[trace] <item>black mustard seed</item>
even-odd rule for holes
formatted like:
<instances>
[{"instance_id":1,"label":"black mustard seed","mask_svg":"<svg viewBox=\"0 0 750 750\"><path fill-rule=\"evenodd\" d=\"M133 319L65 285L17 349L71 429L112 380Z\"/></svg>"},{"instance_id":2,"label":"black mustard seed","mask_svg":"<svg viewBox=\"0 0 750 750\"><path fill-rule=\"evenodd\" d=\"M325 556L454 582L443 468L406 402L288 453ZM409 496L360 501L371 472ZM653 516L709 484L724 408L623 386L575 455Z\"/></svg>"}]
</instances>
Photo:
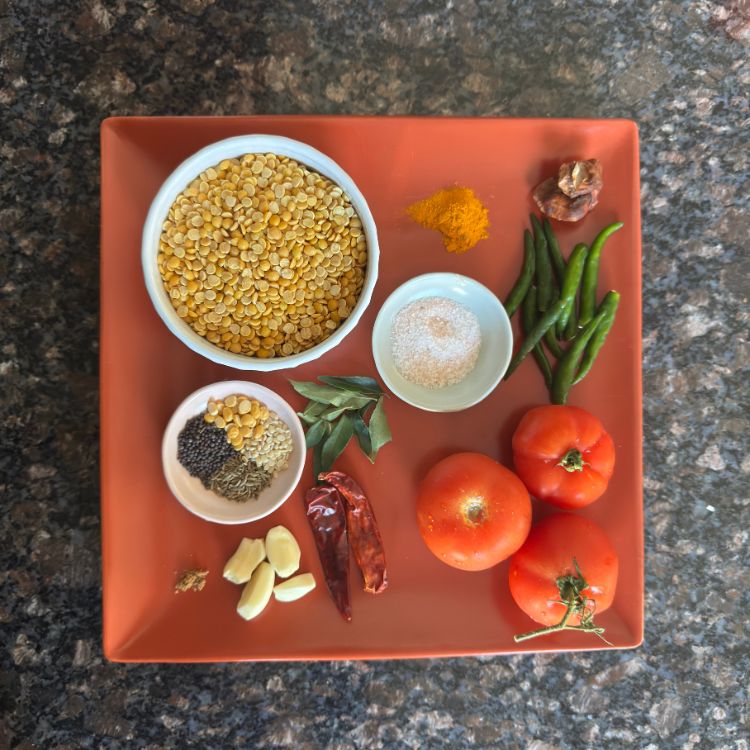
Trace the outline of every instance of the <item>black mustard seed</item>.
<instances>
[{"instance_id":1,"label":"black mustard seed","mask_svg":"<svg viewBox=\"0 0 750 750\"><path fill-rule=\"evenodd\" d=\"M210 487L210 480L229 459L236 455L235 449L227 442L226 433L212 424L206 423L202 413L187 421L178 436L177 443L178 448L177 453L178 460L191 476L199 478L208 490Z\"/></svg>"}]
</instances>

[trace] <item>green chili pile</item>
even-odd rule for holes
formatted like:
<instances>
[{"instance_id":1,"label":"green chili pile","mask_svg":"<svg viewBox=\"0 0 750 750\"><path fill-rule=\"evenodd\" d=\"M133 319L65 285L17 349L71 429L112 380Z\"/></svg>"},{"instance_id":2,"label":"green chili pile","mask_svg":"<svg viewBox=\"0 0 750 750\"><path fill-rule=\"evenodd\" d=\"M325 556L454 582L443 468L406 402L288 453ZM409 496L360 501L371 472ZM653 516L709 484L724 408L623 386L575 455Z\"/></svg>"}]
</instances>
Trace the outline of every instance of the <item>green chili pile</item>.
<instances>
[{"instance_id":1,"label":"green chili pile","mask_svg":"<svg viewBox=\"0 0 750 750\"><path fill-rule=\"evenodd\" d=\"M524 231L524 258L521 273L506 300L505 307L510 318L520 307L524 338L505 375L506 380L528 355L532 354L545 380L553 403L565 405L571 387L582 381L590 371L613 325L620 297L616 291L609 291L597 307L598 272L602 251L608 238L623 226L622 222L611 223L597 235L590 247L584 244L577 244L565 260L549 220L545 218L542 224L533 213L530 218L532 229ZM546 349L554 358L557 364L552 367Z\"/></svg>"}]
</instances>

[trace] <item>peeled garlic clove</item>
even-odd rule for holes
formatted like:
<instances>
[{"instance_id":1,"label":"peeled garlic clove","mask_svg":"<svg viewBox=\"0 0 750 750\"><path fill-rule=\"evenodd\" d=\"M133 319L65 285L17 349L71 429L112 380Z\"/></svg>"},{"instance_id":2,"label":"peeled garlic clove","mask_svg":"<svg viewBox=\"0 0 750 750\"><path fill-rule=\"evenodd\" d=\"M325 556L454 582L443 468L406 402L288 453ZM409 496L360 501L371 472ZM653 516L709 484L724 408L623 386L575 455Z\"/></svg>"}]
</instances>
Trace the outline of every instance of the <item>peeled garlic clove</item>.
<instances>
[{"instance_id":1,"label":"peeled garlic clove","mask_svg":"<svg viewBox=\"0 0 750 750\"><path fill-rule=\"evenodd\" d=\"M246 620L251 620L260 614L266 606L272 594L275 579L274 572L270 564L266 562L261 562L253 573L251 578L244 588L237 607L238 614Z\"/></svg>"},{"instance_id":2,"label":"peeled garlic clove","mask_svg":"<svg viewBox=\"0 0 750 750\"><path fill-rule=\"evenodd\" d=\"M260 539L253 539L243 538L235 552L224 567L223 576L232 583L240 584L249 581L255 569L265 558L266 554L264 541Z\"/></svg>"},{"instance_id":3,"label":"peeled garlic clove","mask_svg":"<svg viewBox=\"0 0 750 750\"><path fill-rule=\"evenodd\" d=\"M265 539L265 550L269 562L279 577L285 578L296 572L299 568L301 554L299 546L293 535L284 526L276 526L269 530Z\"/></svg>"},{"instance_id":4,"label":"peeled garlic clove","mask_svg":"<svg viewBox=\"0 0 750 750\"><path fill-rule=\"evenodd\" d=\"M314 577L311 573L305 573L293 577L282 583L276 585L273 590L274 595L277 601L284 602L290 602L299 599L308 593L316 587L316 583Z\"/></svg>"}]
</instances>

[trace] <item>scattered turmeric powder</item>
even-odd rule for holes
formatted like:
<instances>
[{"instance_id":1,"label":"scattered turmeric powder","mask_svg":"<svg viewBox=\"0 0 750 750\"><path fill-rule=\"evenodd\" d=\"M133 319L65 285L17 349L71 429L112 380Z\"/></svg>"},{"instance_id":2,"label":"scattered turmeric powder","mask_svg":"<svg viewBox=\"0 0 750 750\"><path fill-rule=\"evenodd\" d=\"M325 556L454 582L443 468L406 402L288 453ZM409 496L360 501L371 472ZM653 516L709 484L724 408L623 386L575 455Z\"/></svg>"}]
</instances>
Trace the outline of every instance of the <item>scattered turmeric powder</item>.
<instances>
[{"instance_id":1,"label":"scattered turmeric powder","mask_svg":"<svg viewBox=\"0 0 750 750\"><path fill-rule=\"evenodd\" d=\"M445 247L449 252L462 254L473 248L479 241L488 237L488 211L470 188L456 186L439 191L430 197L415 203L408 207L407 212L413 220L425 228L437 230L442 234Z\"/></svg>"}]
</instances>

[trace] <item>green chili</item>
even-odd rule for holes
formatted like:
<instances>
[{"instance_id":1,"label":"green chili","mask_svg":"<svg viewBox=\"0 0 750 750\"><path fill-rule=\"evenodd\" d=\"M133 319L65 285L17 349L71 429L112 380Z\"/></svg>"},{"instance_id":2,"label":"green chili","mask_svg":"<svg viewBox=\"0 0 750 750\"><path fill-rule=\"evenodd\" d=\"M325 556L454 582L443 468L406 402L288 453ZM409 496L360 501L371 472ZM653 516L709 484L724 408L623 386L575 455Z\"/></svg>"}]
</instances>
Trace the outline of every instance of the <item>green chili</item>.
<instances>
[{"instance_id":1,"label":"green chili","mask_svg":"<svg viewBox=\"0 0 750 750\"><path fill-rule=\"evenodd\" d=\"M581 286L581 295L578 324L585 327L593 317L596 306L596 292L599 266L602 249L609 236L623 227L623 222L616 222L604 228L593 242L585 264Z\"/></svg>"},{"instance_id":2,"label":"green chili","mask_svg":"<svg viewBox=\"0 0 750 750\"><path fill-rule=\"evenodd\" d=\"M596 313L604 312L605 316L586 346L580 366L572 384L575 385L584 379L593 365L599 352L603 346L613 325L620 299L620 294L611 290L605 297Z\"/></svg>"},{"instance_id":3,"label":"green chili","mask_svg":"<svg viewBox=\"0 0 750 750\"><path fill-rule=\"evenodd\" d=\"M523 301L521 309L521 321L524 334L527 335L531 332L535 324L537 311L536 308L537 304L536 300L537 290L532 284L529 288ZM552 370L549 362L541 344L537 344L531 352L534 357L544 378L547 389L551 388L552 382Z\"/></svg>"},{"instance_id":4,"label":"green chili","mask_svg":"<svg viewBox=\"0 0 750 750\"><path fill-rule=\"evenodd\" d=\"M541 340L548 329L553 326L561 313L564 305L564 300L560 299L555 302L537 321L529 334L527 334L518 351L512 359L503 379L507 379Z\"/></svg>"},{"instance_id":5,"label":"green chili","mask_svg":"<svg viewBox=\"0 0 750 750\"><path fill-rule=\"evenodd\" d=\"M558 363L553 380L551 393L553 404L565 404L582 356L586 346L599 325L600 325L606 314L605 312L599 312L584 328L573 341L562 360Z\"/></svg>"},{"instance_id":6,"label":"green chili","mask_svg":"<svg viewBox=\"0 0 750 750\"><path fill-rule=\"evenodd\" d=\"M562 284L564 277L566 264L561 252L558 241L552 228L549 218L545 217L543 223L543 229L547 244L550 257L554 271L560 284Z\"/></svg>"},{"instance_id":7,"label":"green chili","mask_svg":"<svg viewBox=\"0 0 750 750\"><path fill-rule=\"evenodd\" d=\"M562 338L565 332L566 327L571 316L575 305L575 297L579 287L583 273L588 252L587 246L581 243L576 245L570 255L563 280L561 297L564 297L568 303L556 325L558 337Z\"/></svg>"},{"instance_id":8,"label":"green chili","mask_svg":"<svg viewBox=\"0 0 750 750\"><path fill-rule=\"evenodd\" d=\"M578 331L578 326L575 299L574 297L573 301L571 313L564 332L563 338L565 341L569 341L573 339Z\"/></svg>"},{"instance_id":9,"label":"green chili","mask_svg":"<svg viewBox=\"0 0 750 750\"><path fill-rule=\"evenodd\" d=\"M552 297L552 271L545 236L541 225L535 214L530 215L533 230L536 261L537 295L537 307L540 312L545 312L551 303Z\"/></svg>"},{"instance_id":10,"label":"green chili","mask_svg":"<svg viewBox=\"0 0 750 750\"><path fill-rule=\"evenodd\" d=\"M512 316L525 298L533 279L535 268L535 251L533 237L529 231L525 229L524 236L524 261L520 275L509 295L506 300L505 307L508 317Z\"/></svg>"},{"instance_id":11,"label":"green chili","mask_svg":"<svg viewBox=\"0 0 750 750\"><path fill-rule=\"evenodd\" d=\"M548 347L552 355L559 359L564 355L564 352L557 340L555 333L555 326L554 326L547 330L544 336L544 340Z\"/></svg>"}]
</instances>

